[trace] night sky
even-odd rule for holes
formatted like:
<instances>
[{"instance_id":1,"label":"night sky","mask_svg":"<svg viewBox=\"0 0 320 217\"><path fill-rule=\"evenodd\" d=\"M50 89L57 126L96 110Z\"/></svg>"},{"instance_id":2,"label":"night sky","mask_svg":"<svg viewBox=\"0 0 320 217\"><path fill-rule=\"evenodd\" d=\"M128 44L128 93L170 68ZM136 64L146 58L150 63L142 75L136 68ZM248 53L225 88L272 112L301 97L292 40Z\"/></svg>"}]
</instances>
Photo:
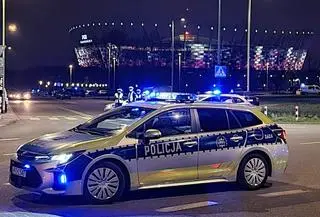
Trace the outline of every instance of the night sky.
<instances>
[{"instance_id":1,"label":"night sky","mask_svg":"<svg viewBox=\"0 0 320 217\"><path fill-rule=\"evenodd\" d=\"M8 34L7 40L7 44L13 48L8 55L8 68L12 70L21 69L36 66L46 66L67 65L72 61L74 56L69 37L68 30L72 25L95 22L99 21L104 22L120 21L127 22L147 22L167 25L173 17L176 18L184 16L186 8L191 8L187 15L190 22L196 24L217 26L217 0L98 0L7 0L7 23L13 22L17 24L19 29L15 34ZM319 16L320 0L253 0L253 26L259 28L293 30L313 30L316 34L314 41L314 50L320 50L318 45L317 34L319 31ZM245 26L246 22L247 4L247 0L222 0L223 4L223 12L222 25L227 26L235 26L233 25ZM315 57L319 57L319 52L312 52Z\"/></svg>"}]
</instances>

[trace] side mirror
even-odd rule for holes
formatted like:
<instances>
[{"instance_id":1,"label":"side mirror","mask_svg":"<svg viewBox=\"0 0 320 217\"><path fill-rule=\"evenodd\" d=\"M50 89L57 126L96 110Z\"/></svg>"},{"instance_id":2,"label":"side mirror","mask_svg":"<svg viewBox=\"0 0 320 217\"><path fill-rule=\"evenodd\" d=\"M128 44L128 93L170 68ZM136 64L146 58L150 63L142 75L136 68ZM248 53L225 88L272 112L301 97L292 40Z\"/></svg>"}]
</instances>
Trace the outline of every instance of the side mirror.
<instances>
[{"instance_id":1,"label":"side mirror","mask_svg":"<svg viewBox=\"0 0 320 217\"><path fill-rule=\"evenodd\" d=\"M155 129L151 129L147 130L144 134L144 138L148 140L153 139L157 139L161 137L161 132L159 130Z\"/></svg>"}]
</instances>

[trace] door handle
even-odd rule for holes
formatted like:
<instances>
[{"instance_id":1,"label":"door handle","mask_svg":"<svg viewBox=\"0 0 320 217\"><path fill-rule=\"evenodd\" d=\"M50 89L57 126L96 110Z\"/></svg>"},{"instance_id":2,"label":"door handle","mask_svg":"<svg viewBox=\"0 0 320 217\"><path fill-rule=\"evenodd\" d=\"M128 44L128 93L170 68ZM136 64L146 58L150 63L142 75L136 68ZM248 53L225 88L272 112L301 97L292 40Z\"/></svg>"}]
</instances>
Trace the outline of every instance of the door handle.
<instances>
[{"instance_id":1,"label":"door handle","mask_svg":"<svg viewBox=\"0 0 320 217\"><path fill-rule=\"evenodd\" d=\"M235 137L231 137L230 140L234 142L238 142L243 140L243 137L241 136L233 136Z\"/></svg>"},{"instance_id":2,"label":"door handle","mask_svg":"<svg viewBox=\"0 0 320 217\"><path fill-rule=\"evenodd\" d=\"M190 147L192 147L198 144L197 141L190 141L188 142L184 142L183 145Z\"/></svg>"}]
</instances>

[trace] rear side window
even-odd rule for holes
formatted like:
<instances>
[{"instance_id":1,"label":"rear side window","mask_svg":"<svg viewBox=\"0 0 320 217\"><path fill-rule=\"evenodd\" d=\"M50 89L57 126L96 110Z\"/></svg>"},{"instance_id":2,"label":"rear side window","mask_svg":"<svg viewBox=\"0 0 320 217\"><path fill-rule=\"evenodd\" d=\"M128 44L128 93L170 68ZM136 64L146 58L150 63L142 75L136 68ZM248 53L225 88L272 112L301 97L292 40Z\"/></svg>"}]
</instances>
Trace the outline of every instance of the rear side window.
<instances>
[{"instance_id":1,"label":"rear side window","mask_svg":"<svg viewBox=\"0 0 320 217\"><path fill-rule=\"evenodd\" d=\"M208 101L213 102L220 102L220 99L218 97L214 96L210 97L202 101L210 102Z\"/></svg>"},{"instance_id":2,"label":"rear side window","mask_svg":"<svg viewBox=\"0 0 320 217\"><path fill-rule=\"evenodd\" d=\"M237 129L241 128L241 126L239 122L235 117L234 114L230 113L232 112L228 110L227 113L228 111L228 116L230 127L230 129Z\"/></svg>"},{"instance_id":3,"label":"rear side window","mask_svg":"<svg viewBox=\"0 0 320 217\"><path fill-rule=\"evenodd\" d=\"M207 132L222 131L227 130L229 129L228 122L226 114L226 111L223 109L206 109L202 108L204 109L197 109L200 123L200 126L201 132Z\"/></svg>"},{"instance_id":4,"label":"rear side window","mask_svg":"<svg viewBox=\"0 0 320 217\"><path fill-rule=\"evenodd\" d=\"M262 121L253 114L253 113L245 111L238 111L234 110L232 112L239 121L242 127L249 127L258 125L262 124Z\"/></svg>"}]
</instances>

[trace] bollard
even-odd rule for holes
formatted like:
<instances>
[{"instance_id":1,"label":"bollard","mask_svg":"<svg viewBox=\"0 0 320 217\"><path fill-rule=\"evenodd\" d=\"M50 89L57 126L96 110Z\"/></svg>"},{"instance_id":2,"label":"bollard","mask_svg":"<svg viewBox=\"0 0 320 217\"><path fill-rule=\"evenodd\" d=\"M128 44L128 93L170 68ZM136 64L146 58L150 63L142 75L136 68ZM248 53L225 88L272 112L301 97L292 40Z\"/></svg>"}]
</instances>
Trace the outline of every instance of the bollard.
<instances>
[{"instance_id":1,"label":"bollard","mask_svg":"<svg viewBox=\"0 0 320 217\"><path fill-rule=\"evenodd\" d=\"M268 110L267 106L264 106L264 113L267 117L268 115Z\"/></svg>"},{"instance_id":2,"label":"bollard","mask_svg":"<svg viewBox=\"0 0 320 217\"><path fill-rule=\"evenodd\" d=\"M295 106L295 118L297 122L299 118L299 107L297 106Z\"/></svg>"}]
</instances>

